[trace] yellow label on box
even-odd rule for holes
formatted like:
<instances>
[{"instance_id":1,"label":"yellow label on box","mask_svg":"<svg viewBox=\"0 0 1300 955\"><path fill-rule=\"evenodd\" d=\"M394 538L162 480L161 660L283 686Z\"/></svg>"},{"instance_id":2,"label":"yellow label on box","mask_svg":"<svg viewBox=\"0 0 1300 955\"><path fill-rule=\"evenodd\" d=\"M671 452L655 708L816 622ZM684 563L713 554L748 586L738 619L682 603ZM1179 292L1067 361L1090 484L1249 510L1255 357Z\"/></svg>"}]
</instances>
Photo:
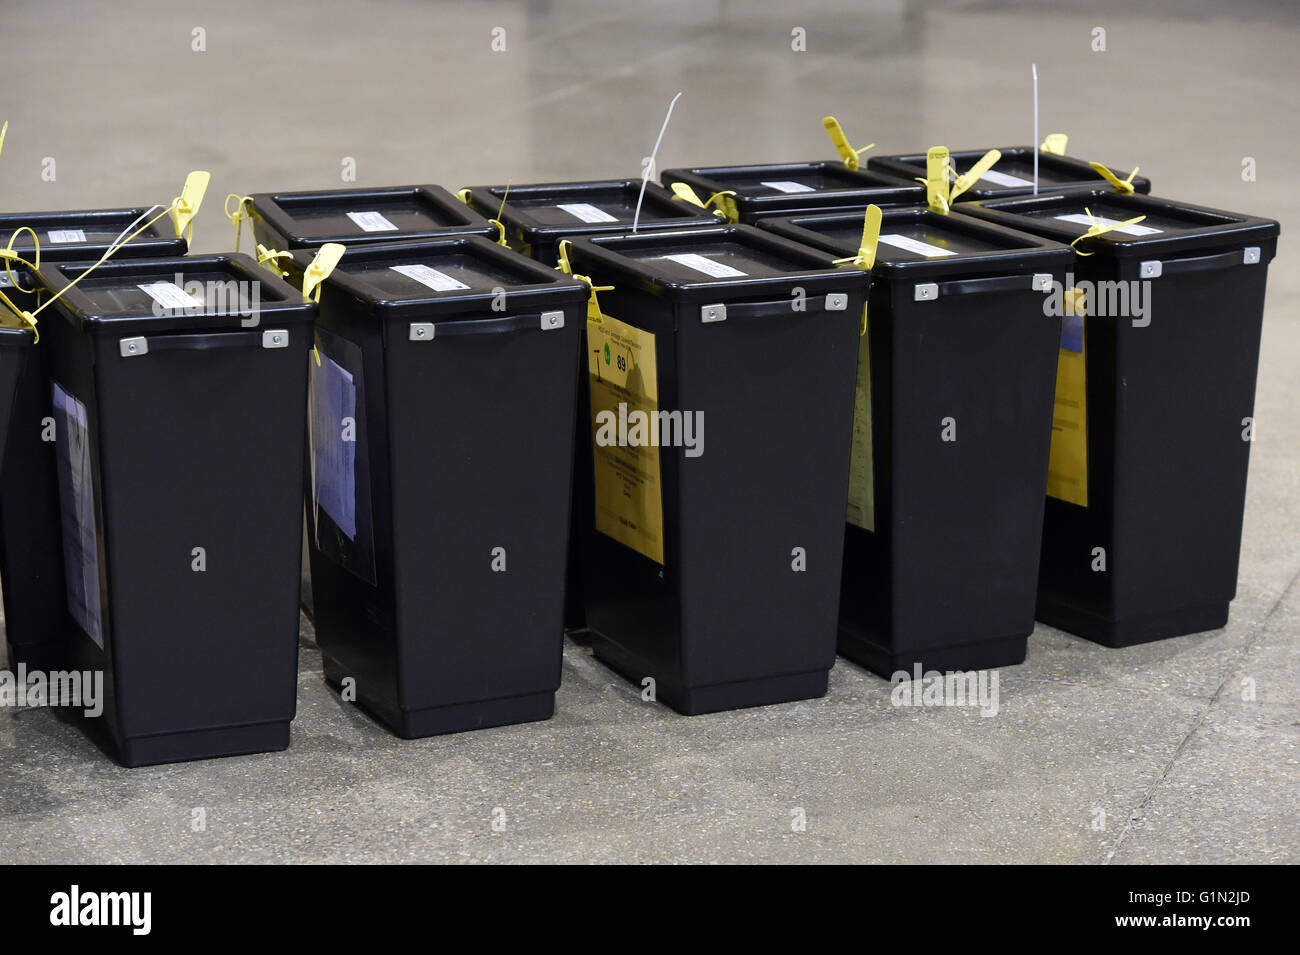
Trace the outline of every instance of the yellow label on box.
<instances>
[{"instance_id":1,"label":"yellow label on box","mask_svg":"<svg viewBox=\"0 0 1300 955\"><path fill-rule=\"evenodd\" d=\"M1047 490L1049 496L1081 506L1087 507L1087 435L1085 318L1080 315L1068 314L1064 318L1061 345L1058 354L1058 369L1050 451Z\"/></svg>"},{"instance_id":2,"label":"yellow label on box","mask_svg":"<svg viewBox=\"0 0 1300 955\"><path fill-rule=\"evenodd\" d=\"M641 412L647 421L658 417L656 345L654 334L638 329L593 309L589 311L587 330L592 416L596 529L662 565L664 561L662 491L658 446L629 446L627 422L634 412Z\"/></svg>"},{"instance_id":3,"label":"yellow label on box","mask_svg":"<svg viewBox=\"0 0 1300 955\"><path fill-rule=\"evenodd\" d=\"M864 331L860 338L851 458L847 518L848 522L865 530L874 531L874 500L872 416L869 335Z\"/></svg>"}]
</instances>

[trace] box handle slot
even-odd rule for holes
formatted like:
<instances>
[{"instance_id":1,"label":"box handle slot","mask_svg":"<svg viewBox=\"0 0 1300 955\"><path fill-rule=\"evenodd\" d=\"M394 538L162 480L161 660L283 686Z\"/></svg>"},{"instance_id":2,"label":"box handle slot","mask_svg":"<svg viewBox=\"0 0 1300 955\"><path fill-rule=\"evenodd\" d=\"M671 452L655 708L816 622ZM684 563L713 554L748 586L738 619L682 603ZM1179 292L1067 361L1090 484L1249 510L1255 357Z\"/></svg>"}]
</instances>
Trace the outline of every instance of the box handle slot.
<instances>
[{"instance_id":1,"label":"box handle slot","mask_svg":"<svg viewBox=\"0 0 1300 955\"><path fill-rule=\"evenodd\" d=\"M550 331L564 328L565 318L563 311L556 310L539 313L526 314L490 319L479 319L454 322L411 322L409 332L409 341L428 341L449 336L498 334L529 330Z\"/></svg>"},{"instance_id":2,"label":"box handle slot","mask_svg":"<svg viewBox=\"0 0 1300 955\"><path fill-rule=\"evenodd\" d=\"M963 294L975 294L1010 291L1047 291L1051 290L1052 276L1047 273L964 279L938 283L925 283L915 286L914 301L931 301L944 296Z\"/></svg>"},{"instance_id":3,"label":"box handle slot","mask_svg":"<svg viewBox=\"0 0 1300 955\"><path fill-rule=\"evenodd\" d=\"M1244 265L1252 265L1261 263L1260 249L1256 246L1207 255L1174 259L1152 260L1158 266L1153 275L1148 276L1145 269L1142 277L1155 277L1172 274L1219 270ZM1144 261L1141 265L1146 266L1150 263Z\"/></svg>"},{"instance_id":4,"label":"box handle slot","mask_svg":"<svg viewBox=\"0 0 1300 955\"><path fill-rule=\"evenodd\" d=\"M155 351L202 351L229 348L253 347L276 348L287 347L289 338L288 331L284 329L267 329L267 330L129 337L120 340L120 354L124 357L138 357Z\"/></svg>"},{"instance_id":5,"label":"box handle slot","mask_svg":"<svg viewBox=\"0 0 1300 955\"><path fill-rule=\"evenodd\" d=\"M829 293L825 295L808 296L803 299L803 308L795 309L795 298L753 302L717 303L702 306L700 310L701 322L706 324L724 321L730 318L751 319L796 314L846 311L848 306L848 295L844 293Z\"/></svg>"}]
</instances>

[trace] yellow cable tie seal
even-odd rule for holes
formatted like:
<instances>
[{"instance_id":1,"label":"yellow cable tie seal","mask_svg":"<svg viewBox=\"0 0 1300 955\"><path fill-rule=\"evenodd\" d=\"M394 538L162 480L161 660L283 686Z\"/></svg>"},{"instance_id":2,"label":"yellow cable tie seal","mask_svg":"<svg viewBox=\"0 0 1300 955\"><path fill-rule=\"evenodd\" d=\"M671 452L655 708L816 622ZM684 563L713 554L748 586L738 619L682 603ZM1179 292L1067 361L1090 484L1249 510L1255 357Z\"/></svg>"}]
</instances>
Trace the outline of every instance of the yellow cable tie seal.
<instances>
[{"instance_id":1,"label":"yellow cable tie seal","mask_svg":"<svg viewBox=\"0 0 1300 955\"><path fill-rule=\"evenodd\" d=\"M572 275L572 269L568 254L571 241L567 239L561 239L558 245L558 259L556 268L566 274Z\"/></svg>"},{"instance_id":2,"label":"yellow cable tie seal","mask_svg":"<svg viewBox=\"0 0 1300 955\"><path fill-rule=\"evenodd\" d=\"M1126 180L1119 179L1114 173L1101 163L1090 161L1089 166L1114 187L1119 194L1126 195L1132 195L1136 191L1132 181L1136 175L1139 167L1135 167Z\"/></svg>"},{"instance_id":3,"label":"yellow cable tie seal","mask_svg":"<svg viewBox=\"0 0 1300 955\"><path fill-rule=\"evenodd\" d=\"M503 222L503 218L504 210L510 189L511 183L507 182L506 188L502 195L502 199L497 216L496 218L489 220L491 224L495 225L498 230L497 244L504 247L509 247L506 235L506 228Z\"/></svg>"},{"instance_id":4,"label":"yellow cable tie seal","mask_svg":"<svg viewBox=\"0 0 1300 955\"><path fill-rule=\"evenodd\" d=\"M329 276L338 264L346 249L344 245L337 243L327 243L322 246L304 272L302 288L304 299L320 302L321 292L321 285Z\"/></svg>"},{"instance_id":5,"label":"yellow cable tie seal","mask_svg":"<svg viewBox=\"0 0 1300 955\"><path fill-rule=\"evenodd\" d=\"M1097 222L1089 209L1085 207L1085 211L1091 223L1089 229L1070 243L1071 247L1075 247L1082 240L1099 236L1112 231L1142 222L1147 216L1141 215L1124 221L1111 224L1102 224ZM1075 248L1076 253L1082 256L1088 256L1095 253Z\"/></svg>"},{"instance_id":6,"label":"yellow cable tie seal","mask_svg":"<svg viewBox=\"0 0 1300 955\"><path fill-rule=\"evenodd\" d=\"M926 187L928 207L933 211L945 215L949 212L949 176L951 165L948 147L936 146L928 150L926 156L926 165L927 173L925 179L917 179Z\"/></svg>"},{"instance_id":7,"label":"yellow cable tie seal","mask_svg":"<svg viewBox=\"0 0 1300 955\"><path fill-rule=\"evenodd\" d=\"M1051 133L1046 136L1040 147L1042 152L1054 155L1064 156L1066 153L1066 149L1068 141L1068 135L1064 133Z\"/></svg>"},{"instance_id":8,"label":"yellow cable tie seal","mask_svg":"<svg viewBox=\"0 0 1300 955\"><path fill-rule=\"evenodd\" d=\"M854 256L833 260L836 266L852 264L863 270L870 270L874 265L882 222L882 211L876 204L867 205L864 217L864 223L862 237L858 253Z\"/></svg>"},{"instance_id":9,"label":"yellow cable tie seal","mask_svg":"<svg viewBox=\"0 0 1300 955\"><path fill-rule=\"evenodd\" d=\"M30 227L24 227L17 228L11 236L7 246L0 251L0 257L5 263L5 273L10 284L14 287L19 287L11 269L11 263L16 262L34 271L39 270L40 264L40 243L38 234ZM34 248L33 262L29 262L23 259L14 249L17 238L24 232L30 234L33 240Z\"/></svg>"},{"instance_id":10,"label":"yellow cable tie seal","mask_svg":"<svg viewBox=\"0 0 1300 955\"><path fill-rule=\"evenodd\" d=\"M21 227L12 234L6 247L0 250L0 258L4 263L4 270L11 287L21 288L12 271L12 264L17 263L34 272L39 269L40 257L40 248L39 237L31 227ZM33 331L35 343L39 342L39 333L35 316L30 312L18 308L14 302L4 293L0 291L0 300L10 311ZM30 233L34 244L34 262L30 262L13 250L18 237L24 232Z\"/></svg>"},{"instance_id":11,"label":"yellow cable tie seal","mask_svg":"<svg viewBox=\"0 0 1300 955\"><path fill-rule=\"evenodd\" d=\"M584 275L576 274L572 277L588 284L590 291L587 310L587 320L596 324L603 325L603 313L600 307L597 292L614 290L614 286L595 286L591 278Z\"/></svg>"},{"instance_id":12,"label":"yellow cable tie seal","mask_svg":"<svg viewBox=\"0 0 1300 955\"><path fill-rule=\"evenodd\" d=\"M225 216L232 221L234 229L234 252L238 254L240 247L243 221L251 221L252 216L249 207L253 201L250 196L240 196L236 193L231 193L226 198L224 208ZM233 198L237 202L236 209L232 214L230 208L230 202Z\"/></svg>"},{"instance_id":13,"label":"yellow cable tie seal","mask_svg":"<svg viewBox=\"0 0 1300 955\"><path fill-rule=\"evenodd\" d=\"M193 241L193 220L199 211L210 180L210 173L203 171L193 171L187 177L180 196L174 201L171 212L178 239L184 235L188 243Z\"/></svg>"},{"instance_id":14,"label":"yellow cable tie seal","mask_svg":"<svg viewBox=\"0 0 1300 955\"><path fill-rule=\"evenodd\" d=\"M287 278L289 273L286 269L277 264L276 259L293 259L292 252L271 249L264 245L258 244L256 250L256 260L259 265L281 278Z\"/></svg>"},{"instance_id":15,"label":"yellow cable tie seal","mask_svg":"<svg viewBox=\"0 0 1300 955\"><path fill-rule=\"evenodd\" d=\"M0 154L2 154L5 137L8 127L8 123L6 120L0 127Z\"/></svg>"},{"instance_id":16,"label":"yellow cable tie seal","mask_svg":"<svg viewBox=\"0 0 1300 955\"><path fill-rule=\"evenodd\" d=\"M671 190L676 198L680 200L701 208L707 208L705 204L688 184L683 182L675 182L671 184Z\"/></svg>"},{"instance_id":17,"label":"yellow cable tie seal","mask_svg":"<svg viewBox=\"0 0 1300 955\"><path fill-rule=\"evenodd\" d=\"M677 199L706 210L711 208L715 215L734 223L738 221L738 210L734 201L735 192L730 190L722 191L714 194L707 200L701 200L690 185L683 182L676 182L671 184L671 190Z\"/></svg>"},{"instance_id":18,"label":"yellow cable tie seal","mask_svg":"<svg viewBox=\"0 0 1300 955\"><path fill-rule=\"evenodd\" d=\"M1001 157L1000 150L992 149L986 153L965 173L957 177L952 186L949 196L950 208L960 195L976 184L986 172L990 170Z\"/></svg>"},{"instance_id":19,"label":"yellow cable tie seal","mask_svg":"<svg viewBox=\"0 0 1300 955\"><path fill-rule=\"evenodd\" d=\"M472 192L470 188L466 187L457 191L456 196L463 203L467 205L471 205L472 199Z\"/></svg>"},{"instance_id":20,"label":"yellow cable tie seal","mask_svg":"<svg viewBox=\"0 0 1300 955\"><path fill-rule=\"evenodd\" d=\"M927 154L927 178L916 180L926 186L928 204L931 210L946 215L959 196L973 186L1002 157L999 150L991 149L964 173L950 182L950 178L956 171L952 165L949 150L945 147L931 147Z\"/></svg>"},{"instance_id":21,"label":"yellow cable tie seal","mask_svg":"<svg viewBox=\"0 0 1300 955\"><path fill-rule=\"evenodd\" d=\"M863 231L859 250L855 256L833 260L835 265L854 265L863 270L870 271L875 261L882 221L882 213L880 208L874 204L869 204L865 210ZM865 336L867 328L867 303L864 303L859 336Z\"/></svg>"},{"instance_id":22,"label":"yellow cable tie seal","mask_svg":"<svg viewBox=\"0 0 1300 955\"><path fill-rule=\"evenodd\" d=\"M736 193L732 190L726 190L713 194L705 203L705 207L715 206L715 214L727 219L731 223L739 222L739 214L735 199Z\"/></svg>"},{"instance_id":23,"label":"yellow cable tie seal","mask_svg":"<svg viewBox=\"0 0 1300 955\"><path fill-rule=\"evenodd\" d=\"M822 121L824 127L846 168L857 172L860 168L860 155L876 145L873 143L861 148L856 149L851 146L838 120L832 116L825 116Z\"/></svg>"}]
</instances>

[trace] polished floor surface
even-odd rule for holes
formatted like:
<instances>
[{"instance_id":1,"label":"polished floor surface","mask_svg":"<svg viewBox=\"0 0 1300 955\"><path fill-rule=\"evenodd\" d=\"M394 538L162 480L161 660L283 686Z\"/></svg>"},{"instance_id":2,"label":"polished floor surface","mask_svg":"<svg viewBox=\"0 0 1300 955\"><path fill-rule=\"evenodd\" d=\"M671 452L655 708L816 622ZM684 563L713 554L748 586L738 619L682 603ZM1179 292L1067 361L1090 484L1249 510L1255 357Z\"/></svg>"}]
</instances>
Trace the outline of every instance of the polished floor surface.
<instances>
[{"instance_id":1,"label":"polished floor surface","mask_svg":"<svg viewBox=\"0 0 1300 955\"><path fill-rule=\"evenodd\" d=\"M643 0L635 5L577 2L164 3L7 0L0 8L10 132L0 162L0 209L16 211L168 202L192 167L214 173L195 248L224 251L233 238L217 207L227 192L339 187L350 163L360 184L523 182L638 175L673 94L683 91L660 151L659 166L833 157L819 118L835 113L855 142L886 152L1028 143L1033 132L1030 63L1039 64L1042 132L1068 131L1071 153L1149 174L1159 195L1281 219L1281 252L1271 269L1238 596L1227 629L1115 652L1040 625L1025 665L1002 670L1000 713L892 707L889 684L841 660L825 699L689 719L647 702L575 644L567 646L557 715L551 722L413 742L399 741L327 688L305 623L297 718L288 752L139 770L122 770L48 711L0 709L0 861L584 861L1299 862L1297 726L1300 722L1300 400L1300 288L1290 244L1300 208L1300 150L1293 121L1300 92L1300 7L1261 0L1067 4L874 0L809 3Z\"/></svg>"}]
</instances>

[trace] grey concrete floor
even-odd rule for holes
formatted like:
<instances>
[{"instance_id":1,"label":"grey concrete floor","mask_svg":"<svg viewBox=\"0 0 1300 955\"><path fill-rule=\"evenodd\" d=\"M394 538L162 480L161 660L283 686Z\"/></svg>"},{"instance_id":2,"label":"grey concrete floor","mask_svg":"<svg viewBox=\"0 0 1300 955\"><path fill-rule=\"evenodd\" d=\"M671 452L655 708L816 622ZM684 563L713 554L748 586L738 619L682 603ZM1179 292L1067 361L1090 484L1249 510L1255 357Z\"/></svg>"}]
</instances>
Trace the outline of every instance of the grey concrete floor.
<instances>
[{"instance_id":1,"label":"grey concrete floor","mask_svg":"<svg viewBox=\"0 0 1300 955\"><path fill-rule=\"evenodd\" d=\"M1042 130L1070 133L1070 153L1144 171L1164 196L1280 218L1284 237L1270 276L1238 597L1227 629L1114 652L1040 625L1025 665L1002 670L1000 713L891 707L887 683L841 661L826 699L690 719L646 702L576 645L567 646L557 716L550 722L413 742L398 740L327 690L306 623L293 746L283 753L136 770L121 769L46 710L0 710L0 861L528 861L1297 862L1297 726L1300 721L1300 490L1299 297L1290 238L1300 210L1300 155L1294 130L1300 9L1283 2L1018 3L1014 2L642 2L627 8L589 2L295 4L228 0L218 4L5 1L0 9L11 127L0 166L0 208L16 211L168 202L191 167L214 173L195 249L229 249L231 233L218 208L226 192L339 186L343 162L354 159L360 184L520 182L638 175L672 93L684 91L661 149L658 166L832 157L819 117L836 113L853 140L887 152L1027 143L1032 135L1029 63L1040 65ZM493 28L505 28L506 51L491 51ZM1106 29L1106 51L1091 50L1094 27ZM806 30L807 51L791 50L793 29ZM1256 160L1257 181L1242 181L1244 158ZM207 50L191 49L201 27ZM41 179L52 157L57 179ZM207 829L192 831L200 807Z\"/></svg>"}]
</instances>

